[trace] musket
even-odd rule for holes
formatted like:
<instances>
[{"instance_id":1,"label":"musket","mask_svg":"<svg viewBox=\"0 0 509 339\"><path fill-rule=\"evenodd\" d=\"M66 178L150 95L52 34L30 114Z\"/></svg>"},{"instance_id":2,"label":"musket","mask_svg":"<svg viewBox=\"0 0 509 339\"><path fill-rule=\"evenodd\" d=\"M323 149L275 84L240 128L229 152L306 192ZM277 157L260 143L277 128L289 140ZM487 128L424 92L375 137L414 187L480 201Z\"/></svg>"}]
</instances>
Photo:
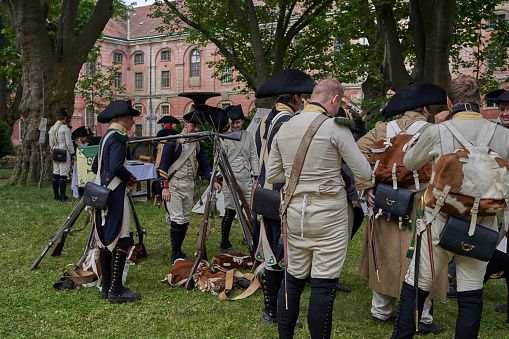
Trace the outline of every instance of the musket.
<instances>
[{"instance_id":1,"label":"musket","mask_svg":"<svg viewBox=\"0 0 509 339\"><path fill-rule=\"evenodd\" d=\"M431 231L431 224L427 224L426 227L427 237L428 247L430 262L433 284L433 286L436 286L435 272L434 265L433 252L432 248Z\"/></svg>"},{"instance_id":2,"label":"musket","mask_svg":"<svg viewBox=\"0 0 509 339\"><path fill-rule=\"evenodd\" d=\"M140 255L141 258L146 258L147 254L145 246L143 241L144 235L145 233L146 235L146 230L142 227L138 216L136 211L131 193L129 190L127 194L129 201L129 205L131 213L135 226L139 240L139 243L142 247Z\"/></svg>"},{"instance_id":3,"label":"musket","mask_svg":"<svg viewBox=\"0 0 509 339\"><path fill-rule=\"evenodd\" d=\"M242 140L241 139L241 135L240 131L220 133L212 131L204 131L200 132L172 135L161 137L149 138L136 140L128 141L129 144L132 144L144 142L150 142L169 141L181 139L198 138L215 137L216 135L220 138L238 141ZM190 142L194 142L197 140L193 140Z\"/></svg>"},{"instance_id":4,"label":"musket","mask_svg":"<svg viewBox=\"0 0 509 339\"><path fill-rule=\"evenodd\" d=\"M64 222L60 228L51 237L49 242L46 247L31 267L30 269L33 270L35 269L46 254L62 233L66 229L70 226L72 226L79 216L85 207L84 199L82 198L78 203L74 209Z\"/></svg>"},{"instance_id":5,"label":"musket","mask_svg":"<svg viewBox=\"0 0 509 339\"><path fill-rule=\"evenodd\" d=\"M418 228L419 223L420 225L419 220L422 221L424 214L424 197L421 197L419 203L419 207L416 211L416 222L414 227L416 228L415 234L416 234L415 248L414 273L414 281L415 293L416 293L415 297L414 312L415 324L416 332L418 332L419 319L418 310L418 287L419 267L421 244L422 239Z\"/></svg>"},{"instance_id":6,"label":"musket","mask_svg":"<svg viewBox=\"0 0 509 339\"><path fill-rule=\"evenodd\" d=\"M287 311L288 309L288 303L287 282L288 282L287 277L288 256L287 249L287 218L286 211L282 211L283 213L281 216L281 221L282 235L284 254L283 252L284 258L284 273L285 287L284 285L285 293L285 306ZM284 193L282 188L280 191L280 195L281 207L283 206L284 202Z\"/></svg>"},{"instance_id":7,"label":"musket","mask_svg":"<svg viewBox=\"0 0 509 339\"><path fill-rule=\"evenodd\" d=\"M189 273L185 286L186 290L190 290L194 288L194 281L193 276L200 263L202 259L206 254L206 242L208 222L210 217L210 210L212 198L215 188L214 184L217 171L217 166L219 154L218 155L217 141L217 137L219 133L216 133L216 138L214 138L214 148L215 154L213 167L209 187L209 191L204 209L203 219L199 234L198 245L195 261Z\"/></svg>"},{"instance_id":8,"label":"musket","mask_svg":"<svg viewBox=\"0 0 509 339\"><path fill-rule=\"evenodd\" d=\"M371 209L371 225L370 244L372 248L372 252L373 256L374 266L377 277L377 281L380 282L378 265L377 262L376 250L375 245L374 231L374 227L375 215L373 209Z\"/></svg>"},{"instance_id":9,"label":"musket","mask_svg":"<svg viewBox=\"0 0 509 339\"><path fill-rule=\"evenodd\" d=\"M73 224L69 224L68 227L64 230L62 234L59 242L52 251L51 256L60 256L65 243L66 237L69 235L73 236L80 233L88 224L92 219L92 212L89 212L86 217L82 228L78 230L71 231L71 227L72 229L74 222Z\"/></svg>"},{"instance_id":10,"label":"musket","mask_svg":"<svg viewBox=\"0 0 509 339\"><path fill-rule=\"evenodd\" d=\"M77 264L78 267L83 268L83 265L87 257L89 250L95 247L95 244L94 227L91 227L91 229L88 241L83 254L81 258ZM93 213L89 214L92 215Z\"/></svg>"},{"instance_id":11,"label":"musket","mask_svg":"<svg viewBox=\"0 0 509 339\"><path fill-rule=\"evenodd\" d=\"M252 212L234 175L227 157L223 149L220 149L220 159L219 166L227 185L230 189L235 206L235 207L238 212L239 221L243 235L248 247L251 256L254 260L254 246L252 242L253 223L254 219Z\"/></svg>"}]
</instances>

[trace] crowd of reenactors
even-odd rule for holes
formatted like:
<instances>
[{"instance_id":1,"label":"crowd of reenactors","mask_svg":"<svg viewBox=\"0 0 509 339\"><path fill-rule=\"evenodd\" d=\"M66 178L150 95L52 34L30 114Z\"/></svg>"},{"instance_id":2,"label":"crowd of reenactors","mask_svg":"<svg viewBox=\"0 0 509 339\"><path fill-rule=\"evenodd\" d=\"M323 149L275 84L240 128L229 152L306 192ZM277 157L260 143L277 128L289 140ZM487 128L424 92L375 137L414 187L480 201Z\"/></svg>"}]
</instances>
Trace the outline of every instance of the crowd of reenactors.
<instances>
[{"instance_id":1,"label":"crowd of reenactors","mask_svg":"<svg viewBox=\"0 0 509 339\"><path fill-rule=\"evenodd\" d=\"M371 314L374 322L386 322L395 315L393 338L409 338L416 334L442 333L443 326L433 323L433 299L444 299L449 288L446 266L454 259L456 266L458 312L456 326L456 338L477 338L483 307L482 288L487 276L507 270L507 254L497 250L491 260L483 260L444 249L440 243L443 231L451 216L466 220L469 224L499 232L499 242L505 235L509 213L503 205L499 214L481 214L477 198L470 215L450 213L443 209L445 196L436 198L438 207L432 208L428 203L435 191L435 164L463 146L464 139L474 148L484 145L497 155L497 165L507 172L509 156L509 92L502 89L489 92L484 99L499 105L499 119L490 123L480 114L481 94L479 83L473 77L463 76L451 81L446 90L433 84L411 83L393 95L382 112L382 119L368 132L363 121L343 108L345 100L343 86L333 77L316 82L302 71L287 69L273 76L256 94L257 98L276 97L272 110L262 118L255 136L244 130L240 141L224 140L225 151L245 199L249 202L252 185L285 193L278 220L264 215L255 215L253 238L256 260L264 262L262 280L264 299L261 321L265 324L277 324L280 338L291 338L302 323L298 320L301 295L307 282L311 287L307 319L311 338L330 338L336 291L346 289L338 283L350 240L365 219L365 229L358 273L368 279L372 294ZM141 299L141 294L129 291L122 283L122 275L129 242L129 214L126 191L138 181L125 167L125 161L130 158L127 134L139 113L124 101L115 99L98 117L99 123L109 123L110 127L99 144L100 156L95 158L92 170L99 173L102 185L108 185L116 178L120 179L113 190L114 200L107 213L97 210L94 222L103 279L102 297L114 303ZM203 146L198 142L187 142L184 137L173 143L153 147L153 158L159 157L159 180L170 223L171 260L190 259L181 251L189 225L198 168L225 196L225 214L222 222L220 250L225 253L239 254L228 238L237 211L229 188L214 177ZM399 180L397 167L389 168L389 181L386 185L374 175L383 163L384 151L392 146L393 138L401 134L411 136L401 155L405 170L412 175L411 182ZM65 200L65 183L69 170L69 161L54 165L53 186L56 200ZM391 194L398 190L411 192L413 200L404 216L389 212L394 202ZM75 149L62 125L66 118L63 110L54 129L55 143L68 150L71 159ZM243 124L249 121L239 104L226 109L232 131L240 131ZM199 131L202 123L196 110L183 116L183 135ZM436 115L434 124L428 123L431 105L447 105L448 109ZM165 127L157 136L176 134L172 127L178 120L164 118ZM472 157L463 161L474 170L481 160ZM380 206L379 200L385 200L389 206ZM303 106L303 94L310 97ZM374 155L383 161L369 161ZM368 208L360 208L363 201Z\"/></svg>"}]
</instances>

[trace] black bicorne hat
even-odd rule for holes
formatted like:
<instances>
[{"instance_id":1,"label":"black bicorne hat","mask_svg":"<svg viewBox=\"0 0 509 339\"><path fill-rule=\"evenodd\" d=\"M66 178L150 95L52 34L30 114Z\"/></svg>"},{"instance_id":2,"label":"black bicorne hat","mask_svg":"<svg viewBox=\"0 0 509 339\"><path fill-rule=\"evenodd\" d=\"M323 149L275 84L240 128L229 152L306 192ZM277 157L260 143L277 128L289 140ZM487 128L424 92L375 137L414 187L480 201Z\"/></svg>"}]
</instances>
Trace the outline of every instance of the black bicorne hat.
<instances>
[{"instance_id":1,"label":"black bicorne hat","mask_svg":"<svg viewBox=\"0 0 509 339\"><path fill-rule=\"evenodd\" d=\"M382 119L385 120L404 113L409 110L430 105L447 104L447 95L445 89L437 85L429 83L413 83L411 82L392 96L387 105L382 111Z\"/></svg>"},{"instance_id":2,"label":"black bicorne hat","mask_svg":"<svg viewBox=\"0 0 509 339\"><path fill-rule=\"evenodd\" d=\"M62 107L62 109L61 107L57 113L57 116L60 117L67 117L67 112L65 107Z\"/></svg>"},{"instance_id":3,"label":"black bicorne hat","mask_svg":"<svg viewBox=\"0 0 509 339\"><path fill-rule=\"evenodd\" d=\"M485 95L484 99L491 102L498 104L502 102L509 102L509 91L504 89L497 89L489 92Z\"/></svg>"},{"instance_id":4,"label":"black bicorne hat","mask_svg":"<svg viewBox=\"0 0 509 339\"><path fill-rule=\"evenodd\" d=\"M77 128L72 132L72 136L73 140L75 138L92 136L93 134L92 130L87 126L82 126Z\"/></svg>"},{"instance_id":5,"label":"black bicorne hat","mask_svg":"<svg viewBox=\"0 0 509 339\"><path fill-rule=\"evenodd\" d=\"M250 122L251 120L244 115L242 108L243 107L239 104L240 105L230 106L226 107L224 110L226 114L231 121L242 119L246 122Z\"/></svg>"},{"instance_id":6,"label":"black bicorne hat","mask_svg":"<svg viewBox=\"0 0 509 339\"><path fill-rule=\"evenodd\" d=\"M278 96L284 94L311 94L315 85L315 81L305 73L299 70L293 69L284 69L274 75L260 87L255 96L257 98L262 98Z\"/></svg>"},{"instance_id":7,"label":"black bicorne hat","mask_svg":"<svg viewBox=\"0 0 509 339\"><path fill-rule=\"evenodd\" d=\"M131 100L126 101L122 100L114 100L99 114L97 118L98 122L103 123L110 123L111 119L125 116L140 116L141 114L140 112L132 108L132 104Z\"/></svg>"},{"instance_id":8,"label":"black bicorne hat","mask_svg":"<svg viewBox=\"0 0 509 339\"><path fill-rule=\"evenodd\" d=\"M176 124L180 124L180 121L176 118L172 116L168 115L166 116L164 116L157 121L157 124L166 123Z\"/></svg>"},{"instance_id":9,"label":"black bicorne hat","mask_svg":"<svg viewBox=\"0 0 509 339\"><path fill-rule=\"evenodd\" d=\"M198 105L190 112L183 116L185 121L197 124L203 124L208 123L214 127L214 130L221 132L226 128L229 123L229 120L227 116L221 108L211 106L207 105Z\"/></svg>"}]
</instances>

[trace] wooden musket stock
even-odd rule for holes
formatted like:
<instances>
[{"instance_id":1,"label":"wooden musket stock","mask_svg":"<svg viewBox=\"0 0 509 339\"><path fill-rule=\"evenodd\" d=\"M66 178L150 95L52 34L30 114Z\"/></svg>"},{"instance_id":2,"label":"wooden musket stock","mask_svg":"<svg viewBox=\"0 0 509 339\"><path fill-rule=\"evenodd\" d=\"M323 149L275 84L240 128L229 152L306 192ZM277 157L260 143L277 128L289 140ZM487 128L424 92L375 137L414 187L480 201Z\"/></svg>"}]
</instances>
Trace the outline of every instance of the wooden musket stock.
<instances>
[{"instance_id":1,"label":"wooden musket stock","mask_svg":"<svg viewBox=\"0 0 509 339\"><path fill-rule=\"evenodd\" d=\"M77 219L85 207L84 199L82 198L74 209L64 222L57 232L54 233L45 249L44 249L40 255L31 267L30 270L34 270L38 266L40 262L58 238L66 229L70 229Z\"/></svg>"}]
</instances>

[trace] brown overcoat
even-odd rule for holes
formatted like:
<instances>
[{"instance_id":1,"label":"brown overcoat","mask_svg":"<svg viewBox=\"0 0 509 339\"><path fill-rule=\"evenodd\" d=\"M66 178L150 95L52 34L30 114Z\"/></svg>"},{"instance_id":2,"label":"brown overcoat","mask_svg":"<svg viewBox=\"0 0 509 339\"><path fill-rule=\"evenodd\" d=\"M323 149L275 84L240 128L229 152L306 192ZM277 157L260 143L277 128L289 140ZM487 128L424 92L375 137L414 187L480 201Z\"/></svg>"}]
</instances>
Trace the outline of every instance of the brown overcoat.
<instances>
[{"instance_id":1,"label":"brown overcoat","mask_svg":"<svg viewBox=\"0 0 509 339\"><path fill-rule=\"evenodd\" d=\"M372 249L369 245L371 230L371 221L367 219L358 271L359 276L369 279L369 286L376 292L393 297L399 297L404 279L411 261L406 255L408 249L411 243L415 218L415 211L418 202L425 190L421 190L415 194L413 211L411 215L412 229L408 229L408 223L403 223L403 229L399 229L398 221L394 220L387 221L386 217L381 216L375 220L374 229L375 246L380 282L378 281L374 266ZM387 122L379 122L365 136L358 140L357 144L364 155L369 158L373 142L386 138ZM431 290L431 298L445 300L448 287L447 272L445 268L437 279L437 287ZM396 121L402 130L409 127L413 122L420 120L426 120L425 116L419 113L409 111ZM357 189L367 189L375 186L369 181L356 181ZM432 124L427 124L419 132L423 131Z\"/></svg>"}]
</instances>

